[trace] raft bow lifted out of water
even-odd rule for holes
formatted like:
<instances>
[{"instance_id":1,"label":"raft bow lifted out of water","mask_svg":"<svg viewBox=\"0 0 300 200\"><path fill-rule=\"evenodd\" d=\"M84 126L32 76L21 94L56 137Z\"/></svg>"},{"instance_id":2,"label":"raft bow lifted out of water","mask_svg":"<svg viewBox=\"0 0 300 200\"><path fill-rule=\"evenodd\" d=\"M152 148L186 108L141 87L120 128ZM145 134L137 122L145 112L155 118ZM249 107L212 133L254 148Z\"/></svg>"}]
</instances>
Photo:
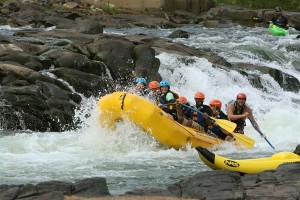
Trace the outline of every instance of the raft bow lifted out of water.
<instances>
[{"instance_id":1,"label":"raft bow lifted out of water","mask_svg":"<svg viewBox=\"0 0 300 200\"><path fill-rule=\"evenodd\" d=\"M197 147L196 149L201 159L206 165L212 169L217 170L225 169L226 170L234 171L242 173L253 174L262 172L268 170L273 170L283 164L289 164L293 163L300 162L300 156L294 153L290 152L283 152L275 153L273 156L265 158L250 159L240 160L235 160L219 156L202 147Z\"/></svg>"},{"instance_id":2,"label":"raft bow lifted out of water","mask_svg":"<svg viewBox=\"0 0 300 200\"><path fill-rule=\"evenodd\" d=\"M213 145L218 145L224 142L224 141L216 137L203 132L197 131L194 129L182 125L170 118L168 114L152 103L141 97L133 94L121 92L115 92L101 98L98 103L99 108L101 111L99 121L102 126L114 127L115 122L124 118L127 118L150 134L157 140L164 145L170 148L180 149L186 147L187 144L191 144L193 148L200 146L207 148ZM254 145L245 147L242 144L235 140L235 144L244 148L252 148Z\"/></svg>"}]
</instances>

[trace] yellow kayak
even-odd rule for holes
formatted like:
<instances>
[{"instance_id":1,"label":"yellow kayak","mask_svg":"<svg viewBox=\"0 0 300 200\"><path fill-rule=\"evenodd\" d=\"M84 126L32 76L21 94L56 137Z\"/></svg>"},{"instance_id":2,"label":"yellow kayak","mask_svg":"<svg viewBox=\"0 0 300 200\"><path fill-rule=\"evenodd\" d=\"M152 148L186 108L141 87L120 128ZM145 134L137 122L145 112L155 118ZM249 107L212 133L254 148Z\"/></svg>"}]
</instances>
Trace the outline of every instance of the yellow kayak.
<instances>
[{"instance_id":1,"label":"yellow kayak","mask_svg":"<svg viewBox=\"0 0 300 200\"><path fill-rule=\"evenodd\" d=\"M170 118L167 113L166 113L158 107L149 101L137 95L123 92L114 92L103 97L99 100L98 104L101 114L99 119L100 123L103 127L114 127L115 122L124 118L126 118L133 122L151 135L162 144L170 148L180 149L185 147L189 143L193 148L200 146L207 148L211 147L213 145L218 145L224 142L224 141L214 136L182 125ZM235 142L238 146L242 143ZM253 148L252 147L243 147L246 148Z\"/></svg>"},{"instance_id":2,"label":"yellow kayak","mask_svg":"<svg viewBox=\"0 0 300 200\"><path fill-rule=\"evenodd\" d=\"M228 158L223 157L215 154L206 149L199 146L195 149L198 151L199 156L204 163L210 168L215 170L219 170L223 169L242 173L253 174L262 172L268 170L274 170L279 166L283 164L289 164L293 163L300 162L300 156L294 153L290 152L283 152L275 153L273 156L265 158L248 159L240 160L236 160Z\"/></svg>"}]
</instances>

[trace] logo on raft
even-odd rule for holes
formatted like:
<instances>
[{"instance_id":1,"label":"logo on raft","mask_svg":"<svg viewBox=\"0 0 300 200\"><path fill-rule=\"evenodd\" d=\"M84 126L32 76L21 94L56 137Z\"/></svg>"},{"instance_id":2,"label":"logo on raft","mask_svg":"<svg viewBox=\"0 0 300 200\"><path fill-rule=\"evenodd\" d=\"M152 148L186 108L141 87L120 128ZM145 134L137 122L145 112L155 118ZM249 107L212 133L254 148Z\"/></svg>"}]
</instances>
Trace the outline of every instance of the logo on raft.
<instances>
[{"instance_id":1,"label":"logo on raft","mask_svg":"<svg viewBox=\"0 0 300 200\"><path fill-rule=\"evenodd\" d=\"M230 160L225 160L224 163L225 164L228 166L233 167L239 167L240 166L238 162Z\"/></svg>"}]
</instances>

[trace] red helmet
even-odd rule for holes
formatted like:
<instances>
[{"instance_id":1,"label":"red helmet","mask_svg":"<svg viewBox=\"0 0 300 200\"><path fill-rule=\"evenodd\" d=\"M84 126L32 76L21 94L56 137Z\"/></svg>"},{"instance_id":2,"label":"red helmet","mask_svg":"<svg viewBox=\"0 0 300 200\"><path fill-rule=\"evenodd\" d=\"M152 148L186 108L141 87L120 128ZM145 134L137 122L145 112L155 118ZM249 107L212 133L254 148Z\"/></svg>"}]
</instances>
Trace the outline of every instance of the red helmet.
<instances>
[{"instance_id":1,"label":"red helmet","mask_svg":"<svg viewBox=\"0 0 300 200\"><path fill-rule=\"evenodd\" d=\"M212 100L211 100L209 104L209 105L213 105L221 109L222 105L222 102L220 100L216 99Z\"/></svg>"},{"instance_id":2,"label":"red helmet","mask_svg":"<svg viewBox=\"0 0 300 200\"><path fill-rule=\"evenodd\" d=\"M180 103L185 104L187 103L187 98L183 96L181 96L177 99Z\"/></svg>"},{"instance_id":3,"label":"red helmet","mask_svg":"<svg viewBox=\"0 0 300 200\"><path fill-rule=\"evenodd\" d=\"M151 81L149 84L149 88L152 89L160 88L159 87L159 82L155 81Z\"/></svg>"},{"instance_id":4,"label":"red helmet","mask_svg":"<svg viewBox=\"0 0 300 200\"><path fill-rule=\"evenodd\" d=\"M247 99L247 98L246 94L242 93L238 93L237 95L237 99Z\"/></svg>"},{"instance_id":5,"label":"red helmet","mask_svg":"<svg viewBox=\"0 0 300 200\"><path fill-rule=\"evenodd\" d=\"M205 99L205 96L203 92L198 91L198 92L195 93L194 98L197 99Z\"/></svg>"}]
</instances>

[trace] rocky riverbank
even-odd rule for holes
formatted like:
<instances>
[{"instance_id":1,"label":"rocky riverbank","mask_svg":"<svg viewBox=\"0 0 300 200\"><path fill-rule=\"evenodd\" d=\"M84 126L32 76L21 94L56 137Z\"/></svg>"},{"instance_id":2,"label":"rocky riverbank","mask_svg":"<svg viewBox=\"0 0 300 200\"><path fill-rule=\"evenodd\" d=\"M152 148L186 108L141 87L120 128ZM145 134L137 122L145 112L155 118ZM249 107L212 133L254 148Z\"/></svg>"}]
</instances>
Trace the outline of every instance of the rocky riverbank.
<instances>
[{"instance_id":1,"label":"rocky riverbank","mask_svg":"<svg viewBox=\"0 0 300 200\"><path fill-rule=\"evenodd\" d=\"M167 200L176 199L227 199L294 199L296 200L300 198L300 172L300 163L282 165L273 171L268 171L258 174L249 174L241 175L237 172L223 171L211 171L198 173L193 176L169 186L165 189L159 188L138 188L127 192L123 195L117 196L112 196L109 192L104 178L92 178L83 180L73 183L54 181L40 183L36 185L29 184L21 185L0 185L0 200L11 200L20 199L33 200L37 199L42 200L60 200L65 199L69 200L88 199L105 199L109 200L116 199L141 199L145 200L158 199L163 199Z\"/></svg>"}]
</instances>

